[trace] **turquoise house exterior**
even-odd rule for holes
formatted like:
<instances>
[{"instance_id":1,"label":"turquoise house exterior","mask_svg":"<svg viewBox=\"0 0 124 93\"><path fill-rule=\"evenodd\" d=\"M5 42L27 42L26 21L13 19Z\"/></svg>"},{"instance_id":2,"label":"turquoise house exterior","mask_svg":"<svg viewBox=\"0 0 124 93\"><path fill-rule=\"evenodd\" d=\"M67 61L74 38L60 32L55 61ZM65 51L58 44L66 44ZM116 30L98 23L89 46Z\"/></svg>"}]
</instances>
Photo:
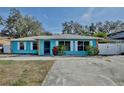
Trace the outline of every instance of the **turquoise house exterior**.
<instances>
[{"instance_id":1,"label":"turquoise house exterior","mask_svg":"<svg viewBox=\"0 0 124 93\"><path fill-rule=\"evenodd\" d=\"M25 54L38 55L42 56L47 55L53 56L53 48L56 46L63 45L67 47L68 48L64 51L64 55L68 55L83 56L87 56L87 52L85 48L86 48L87 45L90 45L94 47L97 47L97 40L98 38L87 36L74 35L66 34L62 34L60 35L44 36L40 36L28 37L16 39L13 39L11 42L11 52L17 54Z\"/></svg>"}]
</instances>

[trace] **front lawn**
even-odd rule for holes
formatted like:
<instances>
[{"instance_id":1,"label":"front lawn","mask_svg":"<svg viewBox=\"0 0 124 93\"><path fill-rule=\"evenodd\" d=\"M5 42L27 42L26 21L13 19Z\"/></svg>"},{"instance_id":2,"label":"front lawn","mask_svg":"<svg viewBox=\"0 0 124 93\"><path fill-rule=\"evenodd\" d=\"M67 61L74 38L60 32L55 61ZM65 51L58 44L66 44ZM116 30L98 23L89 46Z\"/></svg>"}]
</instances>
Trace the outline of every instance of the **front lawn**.
<instances>
[{"instance_id":1,"label":"front lawn","mask_svg":"<svg viewBox=\"0 0 124 93\"><path fill-rule=\"evenodd\" d=\"M35 86L35 85L37 86L42 84L42 82L50 69L54 62L55 61L0 61L0 85L3 86L29 86L27 85L31 86Z\"/></svg>"}]
</instances>

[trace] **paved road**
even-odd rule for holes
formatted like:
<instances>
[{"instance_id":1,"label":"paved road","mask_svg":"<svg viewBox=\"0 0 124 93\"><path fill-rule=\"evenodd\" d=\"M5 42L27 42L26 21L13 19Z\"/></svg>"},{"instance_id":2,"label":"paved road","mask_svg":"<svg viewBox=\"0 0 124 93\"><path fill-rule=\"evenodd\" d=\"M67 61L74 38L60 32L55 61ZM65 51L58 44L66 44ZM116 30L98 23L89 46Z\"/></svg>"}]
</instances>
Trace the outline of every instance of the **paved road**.
<instances>
[{"instance_id":1,"label":"paved road","mask_svg":"<svg viewBox=\"0 0 124 93\"><path fill-rule=\"evenodd\" d=\"M124 85L124 56L113 56L109 57L88 57L81 59L75 59L57 60L51 69L51 71L49 72L42 85L46 85L51 86L53 85L58 86L92 86L106 86L104 85L111 86L120 85Z\"/></svg>"}]
</instances>

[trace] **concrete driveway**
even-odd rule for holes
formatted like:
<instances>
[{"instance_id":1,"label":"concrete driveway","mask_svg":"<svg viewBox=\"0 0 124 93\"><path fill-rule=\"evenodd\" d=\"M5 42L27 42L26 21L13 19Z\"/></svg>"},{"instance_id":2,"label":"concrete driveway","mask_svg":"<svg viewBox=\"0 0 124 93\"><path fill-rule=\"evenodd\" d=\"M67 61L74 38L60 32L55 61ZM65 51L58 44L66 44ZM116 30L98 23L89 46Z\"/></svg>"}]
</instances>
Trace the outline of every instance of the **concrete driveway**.
<instances>
[{"instance_id":1,"label":"concrete driveway","mask_svg":"<svg viewBox=\"0 0 124 93\"><path fill-rule=\"evenodd\" d=\"M124 85L124 56L113 56L109 57L88 57L80 59L69 59L57 60L51 69L51 71L49 72L42 85L50 86L54 85L55 86L106 86L104 85L111 86L120 85Z\"/></svg>"},{"instance_id":2,"label":"concrete driveway","mask_svg":"<svg viewBox=\"0 0 124 93\"><path fill-rule=\"evenodd\" d=\"M53 85L58 86L56 85L63 86L75 86L73 85L82 86L97 86L97 85L101 86L106 85L110 86L117 85L124 85L124 56L109 56L103 57L103 56L85 57L59 57L61 56L55 57L34 56L28 55L0 55L0 60L55 60L55 62L53 66L46 77L42 85L46 85L51 86Z\"/></svg>"}]
</instances>

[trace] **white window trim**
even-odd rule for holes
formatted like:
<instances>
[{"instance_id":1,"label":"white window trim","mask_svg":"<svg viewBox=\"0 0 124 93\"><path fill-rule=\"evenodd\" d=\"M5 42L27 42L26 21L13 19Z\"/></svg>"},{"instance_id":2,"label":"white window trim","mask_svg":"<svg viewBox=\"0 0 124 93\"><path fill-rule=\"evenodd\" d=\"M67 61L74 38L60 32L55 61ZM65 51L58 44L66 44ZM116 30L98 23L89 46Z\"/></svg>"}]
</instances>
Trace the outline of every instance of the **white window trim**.
<instances>
[{"instance_id":1,"label":"white window trim","mask_svg":"<svg viewBox=\"0 0 124 93\"><path fill-rule=\"evenodd\" d=\"M22 42L24 43L24 50L26 50L26 42Z\"/></svg>"},{"instance_id":2,"label":"white window trim","mask_svg":"<svg viewBox=\"0 0 124 93\"><path fill-rule=\"evenodd\" d=\"M33 42L30 42L30 49L33 50Z\"/></svg>"},{"instance_id":3,"label":"white window trim","mask_svg":"<svg viewBox=\"0 0 124 93\"><path fill-rule=\"evenodd\" d=\"M20 42L17 42L17 50L20 50Z\"/></svg>"},{"instance_id":4,"label":"white window trim","mask_svg":"<svg viewBox=\"0 0 124 93\"><path fill-rule=\"evenodd\" d=\"M58 46L58 44L59 46L58 41L54 42L57 44L54 45Z\"/></svg>"},{"instance_id":5,"label":"white window trim","mask_svg":"<svg viewBox=\"0 0 124 93\"><path fill-rule=\"evenodd\" d=\"M71 41L70 44L70 51L73 51L73 41Z\"/></svg>"},{"instance_id":6,"label":"white window trim","mask_svg":"<svg viewBox=\"0 0 124 93\"><path fill-rule=\"evenodd\" d=\"M93 41L90 41L90 46L93 46Z\"/></svg>"},{"instance_id":7,"label":"white window trim","mask_svg":"<svg viewBox=\"0 0 124 93\"><path fill-rule=\"evenodd\" d=\"M75 41L75 51L78 51L78 44L77 46L78 42L79 41Z\"/></svg>"}]
</instances>

